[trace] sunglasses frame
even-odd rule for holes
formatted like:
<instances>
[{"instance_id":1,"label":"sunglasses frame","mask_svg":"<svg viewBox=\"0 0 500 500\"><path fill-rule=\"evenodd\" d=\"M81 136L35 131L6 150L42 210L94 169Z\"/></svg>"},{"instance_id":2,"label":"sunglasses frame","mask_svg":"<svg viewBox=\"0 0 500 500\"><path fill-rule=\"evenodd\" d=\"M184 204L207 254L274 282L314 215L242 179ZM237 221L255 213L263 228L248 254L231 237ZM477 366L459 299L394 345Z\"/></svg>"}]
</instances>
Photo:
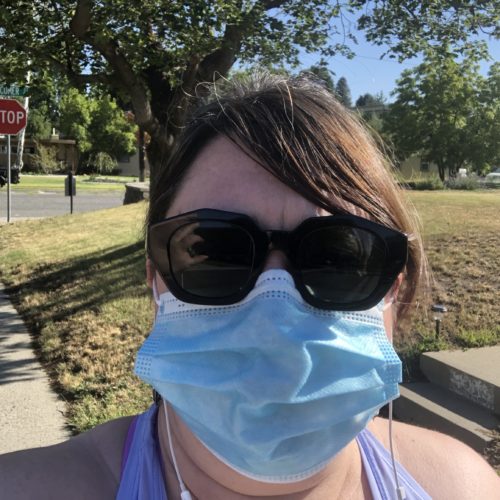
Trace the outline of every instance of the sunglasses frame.
<instances>
[{"instance_id":1,"label":"sunglasses frame","mask_svg":"<svg viewBox=\"0 0 500 500\"><path fill-rule=\"evenodd\" d=\"M346 311L367 310L380 302L390 289L399 274L403 270L407 260L407 236L403 233L364 218L349 214L313 217L305 220L292 231L272 230L262 230L249 215L204 208L168 218L148 226L147 252L155 267L174 296L184 302L207 305L227 305L239 302L252 290L264 266L270 248L284 251L290 263L289 271L293 277L298 290L306 302L319 309ZM364 230L374 235L384 244L386 257L378 284L369 296L362 300L350 303L336 303L319 299L311 294L304 283L297 255L297 251L303 238L312 232L322 228L340 226ZM239 227L249 234L254 244L254 263L248 281L238 292L222 297L204 297L188 292L177 283L170 262L170 240L177 230L183 226L202 221L214 221L228 223Z\"/></svg>"}]
</instances>

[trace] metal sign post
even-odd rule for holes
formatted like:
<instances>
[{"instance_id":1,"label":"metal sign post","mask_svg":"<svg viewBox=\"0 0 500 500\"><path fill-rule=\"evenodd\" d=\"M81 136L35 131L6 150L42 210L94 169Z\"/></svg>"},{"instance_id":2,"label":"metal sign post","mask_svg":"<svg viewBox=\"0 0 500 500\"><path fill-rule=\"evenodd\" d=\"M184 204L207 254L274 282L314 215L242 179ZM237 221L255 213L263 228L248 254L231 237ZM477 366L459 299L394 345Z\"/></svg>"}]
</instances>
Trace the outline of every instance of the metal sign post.
<instances>
[{"instance_id":1,"label":"metal sign post","mask_svg":"<svg viewBox=\"0 0 500 500\"><path fill-rule=\"evenodd\" d=\"M11 193L10 189L11 185L11 138L10 133L7 137L7 223L11 222L10 221L11 215Z\"/></svg>"},{"instance_id":2,"label":"metal sign post","mask_svg":"<svg viewBox=\"0 0 500 500\"><path fill-rule=\"evenodd\" d=\"M15 135L17 134L26 127L27 117L26 111L18 101L11 99L0 99L0 134L7 135L7 222L10 222L11 214L11 135Z\"/></svg>"},{"instance_id":3,"label":"metal sign post","mask_svg":"<svg viewBox=\"0 0 500 500\"><path fill-rule=\"evenodd\" d=\"M70 213L73 214L73 198L76 194L76 180L73 175L72 171L70 170L65 180L65 196L69 196L70 198Z\"/></svg>"}]
</instances>

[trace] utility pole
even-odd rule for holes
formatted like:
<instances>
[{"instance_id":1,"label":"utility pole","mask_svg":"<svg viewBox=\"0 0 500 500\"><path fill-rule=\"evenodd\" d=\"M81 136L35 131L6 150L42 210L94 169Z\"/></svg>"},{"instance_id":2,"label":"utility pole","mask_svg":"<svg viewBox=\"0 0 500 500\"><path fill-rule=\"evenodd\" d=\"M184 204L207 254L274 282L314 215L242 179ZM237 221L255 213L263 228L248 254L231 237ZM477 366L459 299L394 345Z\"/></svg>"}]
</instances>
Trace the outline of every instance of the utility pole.
<instances>
[{"instance_id":1,"label":"utility pole","mask_svg":"<svg viewBox=\"0 0 500 500\"><path fill-rule=\"evenodd\" d=\"M25 137L25 128L23 128L18 137L17 150L17 157L16 164L18 168L19 175L23 166L23 156ZM29 96L25 95L24 100L23 106L27 114L29 113ZM29 87L31 76L31 71L32 70L28 69L26 81L28 87ZM28 67L30 63L28 60Z\"/></svg>"}]
</instances>

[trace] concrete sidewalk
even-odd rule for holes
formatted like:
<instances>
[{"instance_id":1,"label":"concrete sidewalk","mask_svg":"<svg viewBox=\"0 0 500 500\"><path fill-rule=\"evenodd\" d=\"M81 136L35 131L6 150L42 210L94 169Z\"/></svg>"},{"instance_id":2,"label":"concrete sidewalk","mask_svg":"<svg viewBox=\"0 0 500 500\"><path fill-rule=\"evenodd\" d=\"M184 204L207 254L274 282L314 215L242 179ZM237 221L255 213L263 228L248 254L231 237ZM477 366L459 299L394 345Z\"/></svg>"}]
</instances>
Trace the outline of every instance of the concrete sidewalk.
<instances>
[{"instance_id":1,"label":"concrete sidewalk","mask_svg":"<svg viewBox=\"0 0 500 500\"><path fill-rule=\"evenodd\" d=\"M51 390L47 376L37 359L32 348L31 338L24 323L14 308L5 292L4 286L0 282L0 454L22 449L46 446L63 441L70 436L63 417L64 404Z\"/></svg>"}]
</instances>

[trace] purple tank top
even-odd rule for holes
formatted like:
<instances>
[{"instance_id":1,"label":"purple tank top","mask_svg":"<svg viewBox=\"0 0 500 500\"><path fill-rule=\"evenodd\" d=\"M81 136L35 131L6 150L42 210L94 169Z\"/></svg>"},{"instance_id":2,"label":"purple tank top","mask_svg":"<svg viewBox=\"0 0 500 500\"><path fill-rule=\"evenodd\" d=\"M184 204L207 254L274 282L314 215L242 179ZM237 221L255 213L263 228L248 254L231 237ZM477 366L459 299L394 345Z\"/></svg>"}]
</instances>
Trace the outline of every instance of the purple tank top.
<instances>
[{"instance_id":1,"label":"purple tank top","mask_svg":"<svg viewBox=\"0 0 500 500\"><path fill-rule=\"evenodd\" d=\"M167 500L161 455L159 448L157 432L157 406L153 405L148 411L135 417L129 428L123 451L121 480L117 494L116 500ZM390 454L371 432L365 429L356 438L362 459L363 465L371 490L373 500L392 500L396 498L396 487L392 467ZM404 468L400 464L396 463L400 485L404 488L406 495L406 500L431 500L431 498Z\"/></svg>"}]
</instances>

